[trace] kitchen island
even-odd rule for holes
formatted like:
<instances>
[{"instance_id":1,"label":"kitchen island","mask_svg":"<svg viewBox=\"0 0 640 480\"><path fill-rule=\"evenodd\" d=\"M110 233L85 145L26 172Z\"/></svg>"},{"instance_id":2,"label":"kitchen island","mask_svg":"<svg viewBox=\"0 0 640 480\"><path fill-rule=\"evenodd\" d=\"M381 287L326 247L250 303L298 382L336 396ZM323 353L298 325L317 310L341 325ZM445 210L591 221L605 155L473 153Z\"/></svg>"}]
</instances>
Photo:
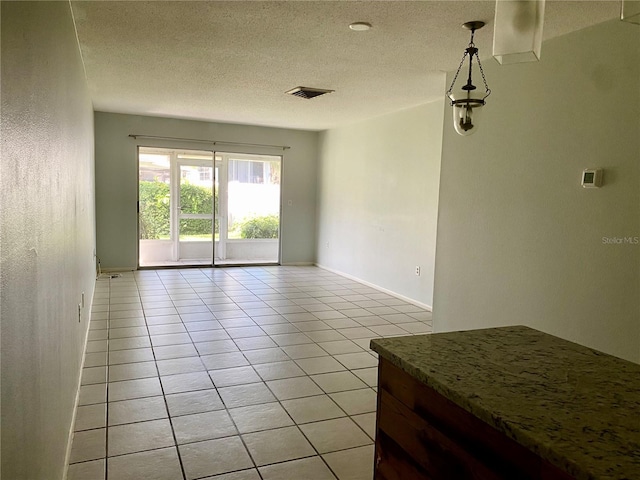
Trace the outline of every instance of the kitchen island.
<instances>
[{"instance_id":1,"label":"kitchen island","mask_svg":"<svg viewBox=\"0 0 640 480\"><path fill-rule=\"evenodd\" d=\"M370 346L380 355L377 411L375 480L470 479L522 480L529 479L616 479L640 480L640 365L635 364L526 327L516 326L471 331L375 339Z\"/></svg>"}]
</instances>

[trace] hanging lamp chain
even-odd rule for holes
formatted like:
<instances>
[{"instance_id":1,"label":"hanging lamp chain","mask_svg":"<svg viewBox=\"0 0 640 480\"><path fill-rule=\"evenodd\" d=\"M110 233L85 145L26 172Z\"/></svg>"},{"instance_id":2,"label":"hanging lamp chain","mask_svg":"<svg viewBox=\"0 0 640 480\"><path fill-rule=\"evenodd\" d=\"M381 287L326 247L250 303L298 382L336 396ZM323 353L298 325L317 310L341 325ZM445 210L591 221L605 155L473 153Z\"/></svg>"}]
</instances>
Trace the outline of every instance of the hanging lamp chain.
<instances>
[{"instance_id":1,"label":"hanging lamp chain","mask_svg":"<svg viewBox=\"0 0 640 480\"><path fill-rule=\"evenodd\" d=\"M463 55L459 66L455 74L452 82L447 92L447 95L453 102L453 98L451 98L451 93L457 80L459 74L464 64L466 57L468 53L466 49Z\"/></svg>"},{"instance_id":2,"label":"hanging lamp chain","mask_svg":"<svg viewBox=\"0 0 640 480\"><path fill-rule=\"evenodd\" d=\"M474 43L475 29L472 29L470 41L468 46L465 50L458 68L455 74L452 82L447 92L447 95L453 103L454 100L451 95L453 89L458 77L461 70L464 65L466 57L469 53L469 49L475 49L475 53L471 56L475 55L477 59L478 66L482 76L483 81L485 88L485 95L483 98L483 100L487 98L491 93L491 91L487 83L485 74L479 58L478 51L476 48Z\"/></svg>"}]
</instances>

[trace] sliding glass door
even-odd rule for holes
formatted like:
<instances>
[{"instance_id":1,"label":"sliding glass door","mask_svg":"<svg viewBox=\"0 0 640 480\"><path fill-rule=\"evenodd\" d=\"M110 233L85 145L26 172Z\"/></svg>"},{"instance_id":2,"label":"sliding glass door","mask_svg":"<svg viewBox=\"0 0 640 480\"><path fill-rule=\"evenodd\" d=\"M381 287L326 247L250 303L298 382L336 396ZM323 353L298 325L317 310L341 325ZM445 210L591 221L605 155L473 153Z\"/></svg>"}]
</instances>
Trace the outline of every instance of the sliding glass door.
<instances>
[{"instance_id":1,"label":"sliding glass door","mask_svg":"<svg viewBox=\"0 0 640 480\"><path fill-rule=\"evenodd\" d=\"M139 147L139 266L146 267L192 265L237 265L278 263L280 248L280 191L281 157L275 156Z\"/></svg>"},{"instance_id":2,"label":"sliding glass door","mask_svg":"<svg viewBox=\"0 0 640 480\"><path fill-rule=\"evenodd\" d=\"M280 247L280 192L281 156L256 155L216 152L216 188L217 212L215 263L219 265L232 264L278 263Z\"/></svg>"},{"instance_id":3,"label":"sliding glass door","mask_svg":"<svg viewBox=\"0 0 640 480\"><path fill-rule=\"evenodd\" d=\"M211 265L213 261L214 188L213 153L204 151L163 149L140 147L138 156L139 166L139 266Z\"/></svg>"}]
</instances>

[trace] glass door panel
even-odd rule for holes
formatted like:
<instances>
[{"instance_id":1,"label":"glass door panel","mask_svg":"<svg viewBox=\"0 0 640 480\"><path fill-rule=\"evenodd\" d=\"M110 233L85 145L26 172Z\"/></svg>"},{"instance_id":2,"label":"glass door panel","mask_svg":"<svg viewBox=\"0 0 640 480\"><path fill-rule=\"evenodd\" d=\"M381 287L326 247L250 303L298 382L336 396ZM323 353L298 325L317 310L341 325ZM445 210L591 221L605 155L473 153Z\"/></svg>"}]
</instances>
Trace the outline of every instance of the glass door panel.
<instances>
[{"instance_id":1,"label":"glass door panel","mask_svg":"<svg viewBox=\"0 0 640 480\"><path fill-rule=\"evenodd\" d=\"M278 263L280 246L279 242L280 222L280 179L281 157L277 156L227 153L216 153L220 160L219 208L217 212L220 220L220 237L215 263L228 264Z\"/></svg>"},{"instance_id":2,"label":"glass door panel","mask_svg":"<svg viewBox=\"0 0 640 480\"><path fill-rule=\"evenodd\" d=\"M138 201L139 213L139 265L144 266L150 266L173 260L173 247L171 235L171 154L140 147L139 154L139 197Z\"/></svg>"},{"instance_id":3,"label":"glass door panel","mask_svg":"<svg viewBox=\"0 0 640 480\"><path fill-rule=\"evenodd\" d=\"M212 152L191 150L180 150L160 148L139 147L138 153L139 175L139 266L213 265L213 235L214 213L213 186L214 176Z\"/></svg>"},{"instance_id":4,"label":"glass door panel","mask_svg":"<svg viewBox=\"0 0 640 480\"><path fill-rule=\"evenodd\" d=\"M213 259L213 210L214 212L213 185L214 175L212 161L193 161L179 160L179 195L178 218L179 260L183 262L188 261L193 264L211 264Z\"/></svg>"}]
</instances>

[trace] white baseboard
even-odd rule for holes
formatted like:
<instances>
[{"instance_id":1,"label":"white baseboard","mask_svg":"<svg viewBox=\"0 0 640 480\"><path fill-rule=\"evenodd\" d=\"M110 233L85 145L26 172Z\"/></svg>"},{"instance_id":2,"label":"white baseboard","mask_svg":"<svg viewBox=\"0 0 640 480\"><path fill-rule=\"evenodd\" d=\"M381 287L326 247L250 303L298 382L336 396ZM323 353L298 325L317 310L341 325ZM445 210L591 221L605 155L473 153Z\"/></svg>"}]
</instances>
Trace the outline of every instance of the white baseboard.
<instances>
[{"instance_id":1,"label":"white baseboard","mask_svg":"<svg viewBox=\"0 0 640 480\"><path fill-rule=\"evenodd\" d=\"M67 480L69 464L74 436L76 419L80 393L81 383L89 335L91 324L91 312L93 301L93 294L85 306L85 315L88 315L87 324L82 352L80 368L75 397L71 424L68 437L65 458L65 463L63 473L63 480ZM93 292L95 292L95 281Z\"/></svg>"},{"instance_id":2,"label":"white baseboard","mask_svg":"<svg viewBox=\"0 0 640 480\"><path fill-rule=\"evenodd\" d=\"M105 267L107 268L102 268L101 271L103 273L110 273L125 272L129 272L136 271L138 267Z\"/></svg>"},{"instance_id":3,"label":"white baseboard","mask_svg":"<svg viewBox=\"0 0 640 480\"><path fill-rule=\"evenodd\" d=\"M410 298L398 293L387 289L380 286L354 276L316 263L315 266L327 271L331 272L352 280L356 281L365 285L402 300L422 308L431 312L432 310L432 306L425 304L414 299Z\"/></svg>"}]
</instances>

